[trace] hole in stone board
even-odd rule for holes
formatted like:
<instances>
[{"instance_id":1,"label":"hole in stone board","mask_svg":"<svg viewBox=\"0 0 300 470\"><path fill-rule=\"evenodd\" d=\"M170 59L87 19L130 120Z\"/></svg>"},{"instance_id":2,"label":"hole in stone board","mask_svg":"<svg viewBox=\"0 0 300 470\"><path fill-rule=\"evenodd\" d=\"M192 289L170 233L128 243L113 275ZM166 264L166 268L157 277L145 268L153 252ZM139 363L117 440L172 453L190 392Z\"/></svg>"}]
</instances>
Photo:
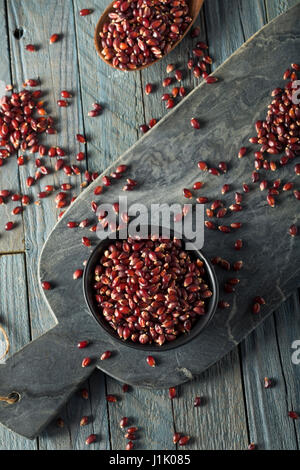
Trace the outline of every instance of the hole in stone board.
<instances>
[{"instance_id":1,"label":"hole in stone board","mask_svg":"<svg viewBox=\"0 0 300 470\"><path fill-rule=\"evenodd\" d=\"M19 401L21 399L21 395L17 392L11 392L8 396L9 399L13 399L15 403Z\"/></svg>"},{"instance_id":2,"label":"hole in stone board","mask_svg":"<svg viewBox=\"0 0 300 470\"><path fill-rule=\"evenodd\" d=\"M23 34L24 33L23 28L16 28L13 34L16 39L19 40L22 38Z\"/></svg>"}]
</instances>

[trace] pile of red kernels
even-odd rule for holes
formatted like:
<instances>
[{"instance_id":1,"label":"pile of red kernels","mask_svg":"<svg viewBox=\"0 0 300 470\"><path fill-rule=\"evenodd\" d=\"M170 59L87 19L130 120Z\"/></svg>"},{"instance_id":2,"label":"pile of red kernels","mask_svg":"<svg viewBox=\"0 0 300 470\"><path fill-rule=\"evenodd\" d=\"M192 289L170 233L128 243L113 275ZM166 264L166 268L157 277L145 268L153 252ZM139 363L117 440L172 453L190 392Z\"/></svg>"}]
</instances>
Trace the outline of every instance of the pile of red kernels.
<instances>
[{"instance_id":1,"label":"pile of red kernels","mask_svg":"<svg viewBox=\"0 0 300 470\"><path fill-rule=\"evenodd\" d=\"M2 96L0 104L0 147L1 167L4 159L8 157L12 153L19 150L24 151L28 150L31 153L36 153L39 147L38 143L39 135L45 132L52 133L53 127L53 119L50 117L44 117L46 113L42 101L37 101L41 94L40 90L31 91L25 88L19 92L12 92L11 96ZM24 83L24 87L35 87L39 84L37 80L29 79ZM40 117L34 117L35 112Z\"/></svg>"},{"instance_id":2,"label":"pile of red kernels","mask_svg":"<svg viewBox=\"0 0 300 470\"><path fill-rule=\"evenodd\" d=\"M206 209L205 227L210 230L217 230L223 234L236 233L244 224L237 220L230 223L229 217L244 210L244 200L248 193L256 188L266 195L266 202L270 207L275 208L280 195L286 193L291 201L300 200L300 192L294 181L288 180L282 181L278 172L287 165L292 166L292 173L300 176L300 164L296 162L300 154L300 110L299 103L293 98L299 96L299 87L295 89L295 83L298 78L297 74L300 70L300 64L292 63L289 69L284 72L283 79L288 81L284 87L275 89L271 92L272 100L268 107L267 115L264 120L258 120L255 124L257 136L249 138L249 143L261 146L258 150L254 152L254 170L250 176L252 184L245 182L241 185L239 190L234 192L234 199L228 206L224 200L218 197L212 201L204 194L199 195L198 191L205 186L203 181L195 181L192 188L182 188L183 197L191 200L195 197L198 204L210 204ZM210 167L206 161L198 161L199 170L218 177L228 172L226 161L216 162L216 167ZM213 264L227 271L240 271L243 267L243 260L236 261L233 265L222 257L216 256L211 260ZM226 279L223 289L226 294L233 294L241 280L237 277ZM259 295L253 297L252 312L257 315L265 303L265 299ZM298 226L293 222L286 232L292 237L296 237L299 232ZM243 250L244 240L237 237L231 246L237 251ZM251 152L246 146L240 148L237 157L241 159ZM233 189L231 185L225 183L220 189L221 197ZM200 122L192 117L190 123L194 129L200 129ZM218 305L221 309L230 307L230 303L225 300L221 299Z\"/></svg>"},{"instance_id":3,"label":"pile of red kernels","mask_svg":"<svg viewBox=\"0 0 300 470\"><path fill-rule=\"evenodd\" d=\"M264 120L258 120L255 125L257 136L253 137L249 139L250 143L259 145L260 149L255 152L254 169L252 176L252 183L260 183L260 190L263 192L267 191L266 200L271 207L275 207L277 198L281 192L292 192L298 201L300 198L299 190L295 189L293 182L289 181L282 182L278 177L272 183L266 177L260 178L261 170L271 174L291 163L300 155L300 107L293 99L296 90L293 86L298 77L296 73L300 71L300 64L292 63L290 68L285 71L283 77L287 82L284 88L278 87L272 91L271 95L273 99L269 105L267 115ZM296 175L300 175L300 164L296 163L294 169ZM296 228L293 224L290 231L291 236L296 236Z\"/></svg>"},{"instance_id":4,"label":"pile of red kernels","mask_svg":"<svg viewBox=\"0 0 300 470\"><path fill-rule=\"evenodd\" d=\"M31 156L35 156L35 173L27 176L25 184L27 188L31 188L42 178L50 174L51 170L45 163L44 158L55 159L54 171L62 171L68 177L75 175L79 176L83 172L78 165L72 165L64 158L66 154L65 150L57 146L46 146L42 140L43 134L52 135L57 133L52 116L48 115L44 105L44 101L39 99L43 92L39 89L32 90L40 85L39 80L29 79L24 82L22 91L15 91L11 85L6 86L6 90L11 92L11 96L3 95L0 100L0 167L4 166L6 160L13 154L18 152L17 163L19 167L26 165ZM37 192L35 204L39 204L41 200L55 194L56 208L61 209L66 207L77 198L71 197L69 191L74 187L68 182L61 184L59 188L55 188L52 184L45 184L41 191ZM32 197L27 194L16 193L9 189L0 188L0 205L4 205L10 200L18 203L11 212L14 216L22 214L25 207L32 202ZM99 176L98 172L92 173L85 171L84 180L81 184L82 189ZM97 103L93 103L93 117L100 114L101 106ZM76 140L80 145L86 143L85 137L81 134L76 134ZM5 231L11 231L15 226L14 222L10 221L5 224ZM79 162L85 159L85 152L79 152L75 158ZM57 100L58 107L67 107L69 103L65 100ZM70 98L71 94L64 89L61 93L62 98Z\"/></svg>"},{"instance_id":5,"label":"pile of red kernels","mask_svg":"<svg viewBox=\"0 0 300 470\"><path fill-rule=\"evenodd\" d=\"M46 147L40 143L41 135L45 133L50 134L56 133L54 126L54 122L51 116L46 117L46 111L43 106L43 101L38 101L42 94L40 90L32 90L27 88L37 87L39 83L33 79L28 79L23 85L24 88L19 92L15 92L10 85L6 87L7 91L12 91L11 96L1 96L0 105L0 168L4 165L6 160L15 152L27 152L30 154L34 154L38 153L40 158L36 159L36 172L34 176L29 176L25 182L28 188L43 176L49 173L49 169L43 165L41 158L46 155ZM18 215L22 213L25 206L30 203L30 197L24 194L14 193L9 189L4 189L0 188L0 205L6 204L8 198L19 204L12 210L12 215ZM17 163L20 167L26 164L28 157L20 153L17 158ZM13 230L15 224L11 220L5 224L5 231ZM49 186L46 190L40 193L41 199L54 189ZM57 148L54 155L64 154L63 149Z\"/></svg>"},{"instance_id":6,"label":"pile of red kernels","mask_svg":"<svg viewBox=\"0 0 300 470\"><path fill-rule=\"evenodd\" d=\"M199 259L193 260L188 252L183 249L181 240L152 237L146 240L129 239L112 243L104 253L95 269L94 285L95 297L100 313L120 338L142 344L155 343L161 346L166 342L174 341L179 335L189 332L199 317L207 313L207 304L213 293L207 283L207 276L203 261Z\"/></svg>"},{"instance_id":7,"label":"pile of red kernels","mask_svg":"<svg viewBox=\"0 0 300 470\"><path fill-rule=\"evenodd\" d=\"M184 33L193 19L189 15L188 3L184 0L136 0L138 1L116 0L113 5L114 10L108 16L110 21L105 23L100 34L100 40L102 49L101 53L104 59L110 62L113 66L123 70L133 70L141 66L149 64L162 57L167 54Z\"/></svg>"}]
</instances>

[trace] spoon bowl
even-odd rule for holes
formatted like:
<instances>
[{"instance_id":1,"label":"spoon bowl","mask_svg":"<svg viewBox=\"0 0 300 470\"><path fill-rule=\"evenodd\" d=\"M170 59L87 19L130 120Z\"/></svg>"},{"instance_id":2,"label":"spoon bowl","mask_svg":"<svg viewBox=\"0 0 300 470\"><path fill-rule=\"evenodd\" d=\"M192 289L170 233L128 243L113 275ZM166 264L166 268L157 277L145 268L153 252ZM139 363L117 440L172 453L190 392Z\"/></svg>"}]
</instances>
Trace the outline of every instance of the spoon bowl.
<instances>
[{"instance_id":1,"label":"spoon bowl","mask_svg":"<svg viewBox=\"0 0 300 470\"><path fill-rule=\"evenodd\" d=\"M189 16L193 19L189 25L178 41L174 43L171 49L166 54L150 63L141 66L137 66L134 70L129 69L125 71L138 71L146 68L156 63L170 53L183 39L190 30L194 23L197 18L203 4L204 0L189 0ZM97 24L95 29L94 40L95 47L100 58L107 64L113 68L117 70L121 70L120 68L116 67L109 61L105 59L101 53L102 48L99 34L102 31L104 23L109 22L109 18L108 15L114 10L113 7L115 0L109 4L102 14Z\"/></svg>"}]
</instances>

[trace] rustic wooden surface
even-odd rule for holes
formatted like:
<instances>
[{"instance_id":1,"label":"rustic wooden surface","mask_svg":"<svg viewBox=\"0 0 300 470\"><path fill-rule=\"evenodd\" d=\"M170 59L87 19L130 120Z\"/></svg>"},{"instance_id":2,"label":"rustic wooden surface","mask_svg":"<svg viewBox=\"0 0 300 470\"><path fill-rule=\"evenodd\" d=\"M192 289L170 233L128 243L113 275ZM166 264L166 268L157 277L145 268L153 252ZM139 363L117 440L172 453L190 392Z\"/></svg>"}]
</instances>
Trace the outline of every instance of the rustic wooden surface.
<instances>
[{"instance_id":1,"label":"rustic wooden surface","mask_svg":"<svg viewBox=\"0 0 300 470\"><path fill-rule=\"evenodd\" d=\"M299 445L299 426L287 417L287 410L299 408L299 367L291 363L291 343L299 337L299 298L296 293L279 310L229 355L192 382L180 387L179 398L170 403L165 391L147 391L132 387L125 396L119 383L97 371L86 385L91 393L88 401L75 394L61 414L66 426L60 428L55 420L37 441L30 442L0 427L0 449L85 449L84 439L91 431L100 435L94 449L123 449L126 443L118 424L121 416L128 416L142 429L135 448L158 449L173 449L172 436L173 429L189 434L193 437L189 449L245 449L249 441L257 442L259 449L297 449ZM43 78L43 89L49 89L49 106L54 114L60 112L63 131L53 141L75 153L73 134L84 129L89 138L87 168L99 172L133 144L139 136L138 125L154 117L159 117L166 113L157 95L144 96L144 83L156 82L165 75L165 64L172 61L179 63L186 62L191 41L188 37L169 58L138 74L111 74L110 69L97 58L95 50L86 46L93 40L93 28L107 1L88 2L96 13L83 19L79 17L78 10L86 5L83 1L52 1L47 2L2 0L0 6L2 38L7 38L7 48L3 47L0 77L6 83L22 83L23 79L38 75ZM45 239L55 222L57 214L51 199L44 201L41 207L31 206L24 212L23 221L11 237L3 236L0 240L0 251L6 255L0 258L1 287L0 308L1 323L8 330L13 352L54 325L54 320L41 298L37 280L37 258ZM207 0L199 19L203 38L207 40L216 65L220 64L262 25L297 2L291 1ZM10 184L21 191L31 166L24 167L19 173L12 158L5 170L0 172L0 182L2 187L10 171ZM72 90L74 94L73 112L57 111L55 104L59 91L64 88ZM105 104L107 109L101 118L93 120L86 118L88 108L95 99ZM24 52L24 43L38 43L42 47L37 55ZM276 379L276 387L267 391L262 388L262 380L266 375ZM63 32L63 41L49 47L48 40L52 32ZM115 393L122 399L116 404L107 404L104 399L106 393ZM91 424L83 429L79 427L80 417L85 414L93 416ZM197 394L205 398L203 407L193 409L193 399ZM19 42L12 34L16 27L22 27L25 33ZM191 89L197 81L186 79L185 84ZM47 182L54 181L58 185L57 175L47 177Z\"/></svg>"}]
</instances>

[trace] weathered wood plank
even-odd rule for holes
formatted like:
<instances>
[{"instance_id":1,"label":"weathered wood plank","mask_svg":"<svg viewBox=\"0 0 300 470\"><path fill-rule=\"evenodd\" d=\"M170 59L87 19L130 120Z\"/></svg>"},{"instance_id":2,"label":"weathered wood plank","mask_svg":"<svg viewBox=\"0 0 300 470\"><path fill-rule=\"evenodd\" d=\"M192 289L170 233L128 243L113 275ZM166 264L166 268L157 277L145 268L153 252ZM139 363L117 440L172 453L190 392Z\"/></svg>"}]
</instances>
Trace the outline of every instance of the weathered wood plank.
<instances>
[{"instance_id":1,"label":"weathered wood plank","mask_svg":"<svg viewBox=\"0 0 300 470\"><path fill-rule=\"evenodd\" d=\"M300 0L275 0L277 1L271 0L265 0L267 15L268 21L272 20L274 18L280 14L285 12L286 10L300 2L298 1Z\"/></svg>"},{"instance_id":2,"label":"weathered wood plank","mask_svg":"<svg viewBox=\"0 0 300 470\"><path fill-rule=\"evenodd\" d=\"M126 444L125 431L120 428L119 423L121 418L125 416L129 418L129 426L137 426L138 430L137 435L138 439L134 442L134 449L141 449L155 450L164 449L174 449L172 442L172 438L174 431L174 426L171 401L169 400L167 390L146 390L142 388L134 387L130 387L127 393L122 393L122 385L111 378L108 382L108 387L109 393L114 394L119 398L118 402L109 404L109 409L111 436L112 449L125 449Z\"/></svg>"},{"instance_id":3,"label":"weathered wood plank","mask_svg":"<svg viewBox=\"0 0 300 470\"><path fill-rule=\"evenodd\" d=\"M300 331L298 322L299 314L299 303L294 296L284 303L281 308L276 311L275 315L266 320L262 325L241 344L245 389L249 427L250 441L256 443L259 449L274 450L298 449L297 439L294 422L288 417L288 411L299 408L299 366L291 364L292 351L291 346L293 341L300 338ZM270 378L273 385L271 389L264 389L264 377Z\"/></svg>"},{"instance_id":4,"label":"weathered wood plank","mask_svg":"<svg viewBox=\"0 0 300 470\"><path fill-rule=\"evenodd\" d=\"M103 374L99 371L95 371L89 380L81 385L80 389L73 396L57 418L51 423L40 437L43 448L49 450L53 449L58 450L81 450L85 449L106 450L110 449L109 427L106 402L105 382ZM85 440L91 434L97 434L97 441L91 446L85 445ZM80 426L80 421L83 416L88 416L88 424L84 426ZM81 389L86 389L89 397L88 399L83 398L81 394ZM64 426L60 427L60 420L62 420Z\"/></svg>"},{"instance_id":5,"label":"weathered wood plank","mask_svg":"<svg viewBox=\"0 0 300 470\"><path fill-rule=\"evenodd\" d=\"M178 396L173 402L176 432L192 436L187 449L212 450L242 450L247 448L248 440L240 369L237 350L234 350L215 365L207 370L195 380L179 387ZM198 407L193 406L195 396L201 397L202 405Z\"/></svg>"},{"instance_id":6,"label":"weathered wood plank","mask_svg":"<svg viewBox=\"0 0 300 470\"><path fill-rule=\"evenodd\" d=\"M78 17L77 12L86 5L83 0L74 2L76 28L78 41L78 55L79 59L85 130L89 138L88 147L88 166L94 171L102 171L138 139L138 125L144 122L141 83L139 73L125 74L112 69L100 60L93 46L94 27L101 13L107 5L106 1L90 2L89 7L94 9L93 15L85 18ZM126 443L119 425L122 416L134 416L138 421L143 417L139 424L143 427L145 422L145 408L148 423L147 428L149 438L143 431L136 447L141 448L159 448L160 442L171 442L160 429L160 418L164 416L164 421L168 423L172 418L170 406L166 411L162 400L154 400L156 410L154 414L158 419L153 419L153 409L149 405L151 392L140 390L135 390L125 396L122 395L120 383L109 377L105 377L107 393L116 394L123 399L117 404L109 404L108 408L110 433L101 425L99 446L103 448L110 448L109 433L111 437L111 446L115 449L125 448ZM104 379L104 375L95 373L90 382L90 391L93 410L93 416L103 415L106 402L103 394L99 396L99 385ZM94 101L98 101L105 106L102 116L95 118L87 118L87 113ZM91 74L90 64L93 64L93 70ZM86 48L87 41L92 47ZM96 433L99 426L95 423Z\"/></svg>"},{"instance_id":7,"label":"weathered wood plank","mask_svg":"<svg viewBox=\"0 0 300 470\"><path fill-rule=\"evenodd\" d=\"M247 0L239 0L238 5L239 14L245 40L249 39L252 35L256 33L263 25L267 23L267 16L266 11L265 4L264 0L255 1L254 5Z\"/></svg>"},{"instance_id":8,"label":"weathered wood plank","mask_svg":"<svg viewBox=\"0 0 300 470\"><path fill-rule=\"evenodd\" d=\"M27 290L26 285L26 279L25 260L23 254L16 254L12 255L1 255L0 258L0 324L5 330L8 336L10 344L9 356L17 351L23 346L30 341L30 331L28 321L28 304L26 294ZM12 432L0 425L0 450L33 450L37 448L37 442L28 440ZM1 357L5 349L2 333L0 331L0 355Z\"/></svg>"},{"instance_id":9,"label":"weathered wood plank","mask_svg":"<svg viewBox=\"0 0 300 470\"><path fill-rule=\"evenodd\" d=\"M40 437L43 449L49 450L53 449L58 450L81 450L85 449L106 450L110 449L109 430L105 394L105 383L103 374L97 370L92 376L89 381L83 384L78 391L70 400L67 405L61 412L58 418L55 418ZM97 435L97 440L92 446L88 447L85 443L86 438L92 433ZM85 426L80 426L80 421L83 416L88 416L88 424ZM89 395L89 399L84 399L81 395L81 389L86 389Z\"/></svg>"},{"instance_id":10,"label":"weathered wood plank","mask_svg":"<svg viewBox=\"0 0 300 470\"><path fill-rule=\"evenodd\" d=\"M69 156L74 155L76 149L75 135L81 127L78 100L74 98L70 107L66 109L59 109L56 102L59 97L61 89L71 89L76 97L78 93L78 80L76 71L77 61L75 38L74 34L64 35L63 40L50 46L49 39L54 30L60 33L68 30L72 31L73 14L71 1L60 3L56 1L47 4L31 0L25 3L19 0L9 2L8 6L9 20L9 27L11 31L22 25L25 33L20 41L15 40L11 42L12 55L14 59L12 63L13 79L20 84L27 78L40 78L42 91L46 91L47 109L51 110L51 115L58 119L58 126L61 131L56 135L45 138L47 145L58 145L67 150ZM27 257L31 325L33 339L55 323L53 318L47 313L47 308L41 298L37 276L37 262L39 253L48 234L56 222L59 211L55 209L54 197L50 197L43 200L40 205L30 204L24 212L25 234L25 242ZM53 173L55 159L44 158L44 164L51 169L51 174L42 178L31 189L26 187L26 178L36 172L34 157L29 160L28 164L20 169L20 178L23 193L29 194L33 199L37 199L37 194L48 184L53 184L57 189L61 183L70 181L78 192L78 178L67 178L63 172ZM32 43L39 46L39 50L33 54L24 50L27 43ZM52 26L57 25L58 30Z\"/></svg>"},{"instance_id":11,"label":"weathered wood plank","mask_svg":"<svg viewBox=\"0 0 300 470\"><path fill-rule=\"evenodd\" d=\"M16 252L24 250L23 230L23 222L22 217L11 215L11 211L16 204L10 201L10 198L7 199L7 204L0 206L0 229L1 233L0 242L0 252L5 253L14 251ZM9 40L11 40L11 30L8 38L7 28L8 28L6 12L6 0L0 0L0 16L1 20L0 25L0 36L2 39L2 45L0 69L0 96L11 94L5 91L5 86L12 83L12 80L10 66L10 59ZM3 165L0 169L0 189L8 189L13 192L20 192L17 161L16 163L15 154L5 160ZM5 232L4 227L7 221L15 221L17 224L14 230L10 232Z\"/></svg>"},{"instance_id":12,"label":"weathered wood plank","mask_svg":"<svg viewBox=\"0 0 300 470\"><path fill-rule=\"evenodd\" d=\"M87 5L83 0L74 0L74 6L80 76L84 125L88 139L88 160L89 168L101 172L136 141L138 136L137 125L143 118L143 110L141 97L140 82L138 74L117 71L105 64L99 57L94 46L94 32L96 24L107 4L105 0L89 2L89 7L94 10L93 14L85 17L80 17L78 12ZM94 118L86 117L94 101L99 101L104 108L101 116Z\"/></svg>"},{"instance_id":13,"label":"weathered wood plank","mask_svg":"<svg viewBox=\"0 0 300 470\"><path fill-rule=\"evenodd\" d=\"M209 47L209 52L213 59L213 70L222 63L245 42L244 34L241 22L239 7L241 3L237 0L232 1L228 0L223 1L217 0L210 0L209 2L205 2L204 7L207 32L207 36Z\"/></svg>"},{"instance_id":14,"label":"weathered wood plank","mask_svg":"<svg viewBox=\"0 0 300 470\"><path fill-rule=\"evenodd\" d=\"M96 370L89 380L90 406L90 414L92 431L97 435L97 440L93 447L93 448L101 450L108 450L111 448L110 439L110 434L111 430L106 400L106 388L105 377L103 373ZM84 440L89 434L88 430L83 430L84 436ZM85 447L81 442L78 442L78 449Z\"/></svg>"},{"instance_id":15,"label":"weathered wood plank","mask_svg":"<svg viewBox=\"0 0 300 470\"><path fill-rule=\"evenodd\" d=\"M10 31L17 26L23 26L25 34L21 41L12 41L12 53L14 57L13 72L16 81L21 84L25 77L40 77L42 89L46 91L47 107L58 120L59 133L47 139L48 145L58 145L66 150L70 161L74 164L78 164L75 158L76 153L83 148L75 140L75 134L83 130L76 36L72 1L63 2L55 1L47 3L33 1L23 2L17 0L9 4ZM26 229L25 239L27 259L27 269L29 288L30 317L33 339L50 328L55 322L41 297L37 275L37 263L39 254L45 239L55 223L59 211L55 209L53 198L43 199L40 208L34 205L28 206L24 214L24 218ZM61 416L65 423L63 429L58 426L56 420L50 425L40 439L40 449L70 449L79 445L81 433L78 420L73 418L72 409L81 411L83 406L90 407L90 401L84 402L80 396L74 396L65 409L61 411ZM26 176L34 174L34 158L28 165L21 169L20 176L24 192L30 192L35 196L46 184L53 184L57 189L62 182L71 182L73 186L72 195L79 194L80 177L66 177L63 172L52 174L44 178L30 191L25 187ZM58 108L56 103L62 89L71 90L73 97L67 110ZM33 43L39 45L39 51L35 53L29 53L23 50L26 43ZM61 33L62 40L50 46L49 38L54 32ZM54 164L47 156L44 163L53 170ZM86 170L86 162L79 165Z\"/></svg>"},{"instance_id":16,"label":"weathered wood plank","mask_svg":"<svg viewBox=\"0 0 300 470\"><path fill-rule=\"evenodd\" d=\"M237 49L266 23L266 15L263 0L259 0L255 2L255 9L253 4L246 0L222 0L211 0L204 4L205 17L207 29L207 32L210 54L214 59L213 68L214 69L223 62Z\"/></svg>"},{"instance_id":17,"label":"weathered wood plank","mask_svg":"<svg viewBox=\"0 0 300 470\"><path fill-rule=\"evenodd\" d=\"M295 352L295 347L294 342L300 340L300 327L299 323L300 307L299 291L298 291L276 311L274 317L277 335L277 339L280 355L280 362L282 369L284 378L284 382L286 390L285 403L282 408L284 418L289 410L294 410L300 413L300 365L293 362L292 354ZM298 422L294 422L294 427L297 438L297 448L300 449L300 430ZM299 343L297 343L297 349L299 352ZM296 357L299 358L299 353Z\"/></svg>"}]
</instances>

